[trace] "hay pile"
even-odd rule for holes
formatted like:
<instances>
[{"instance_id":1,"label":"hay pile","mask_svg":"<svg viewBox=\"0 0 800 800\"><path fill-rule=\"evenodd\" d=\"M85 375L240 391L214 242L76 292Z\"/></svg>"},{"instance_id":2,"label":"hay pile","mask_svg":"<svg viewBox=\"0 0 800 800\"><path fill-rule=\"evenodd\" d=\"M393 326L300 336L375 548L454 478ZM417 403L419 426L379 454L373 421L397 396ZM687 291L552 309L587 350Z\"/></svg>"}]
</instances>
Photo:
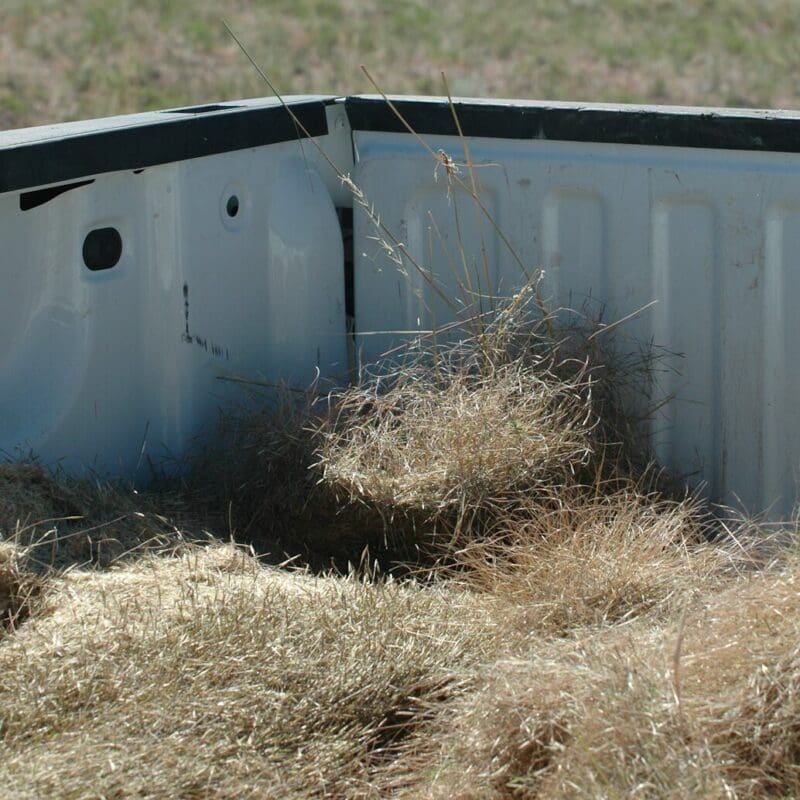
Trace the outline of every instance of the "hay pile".
<instances>
[{"instance_id":1,"label":"hay pile","mask_svg":"<svg viewBox=\"0 0 800 800\"><path fill-rule=\"evenodd\" d=\"M172 487L142 491L120 484L86 480L81 481L50 473L35 463L0 463L0 539L25 548L29 563L39 570L80 565L105 567L145 550L170 550L186 541L205 538L191 498Z\"/></svg>"},{"instance_id":2,"label":"hay pile","mask_svg":"<svg viewBox=\"0 0 800 800\"><path fill-rule=\"evenodd\" d=\"M613 392L598 379L606 373L518 317L502 312L475 337L411 355L394 371L382 369L340 394L317 398L281 396L266 411L227 419L222 448L207 452L184 484L159 495L57 479L33 465L10 465L0 469L0 675L0 783L9 798L164 797L762 798L800 796L800 564L796 549L766 546L758 528L726 533L693 499L669 497L619 438ZM275 560L307 565L306 571L281 570L233 544L191 542L199 517L224 540L232 530Z\"/></svg>"},{"instance_id":3,"label":"hay pile","mask_svg":"<svg viewBox=\"0 0 800 800\"><path fill-rule=\"evenodd\" d=\"M800 563L795 559L777 570L759 574L703 601L662 626L640 623L600 629L577 638L551 642L524 655L494 663L484 670L480 688L465 694L436 719L419 751L393 765L392 781L409 783L403 796L483 798L595 798L599 797L698 798L746 798L800 796L800 769L797 641L800 634ZM439 765L424 776L423 763Z\"/></svg>"},{"instance_id":4,"label":"hay pile","mask_svg":"<svg viewBox=\"0 0 800 800\"><path fill-rule=\"evenodd\" d=\"M324 482L354 500L389 513L409 512L436 522L458 525L487 511L502 514L525 494L544 500L575 480L593 458L592 433L597 421L591 402L592 379L583 362L559 357L559 347L550 340L530 311L535 294L530 288L507 302L488 323L453 344L417 343L398 364L379 364L376 370L364 374L360 383L334 396L330 410L319 429L318 465Z\"/></svg>"},{"instance_id":5,"label":"hay pile","mask_svg":"<svg viewBox=\"0 0 800 800\"><path fill-rule=\"evenodd\" d=\"M618 370L612 370L601 356L613 357L578 328L564 329L558 339L551 319L541 320L536 286L529 286L468 328L457 342L416 342L398 363L382 363L362 374L361 382L329 397L327 412L314 429L316 461L312 466L320 484L335 496L391 522L393 537L412 537L415 545L450 554L471 543L525 527L527 538L537 525L543 533L563 509L594 508L603 497L616 494L640 500L659 486L660 478L650 465L649 451L624 411Z\"/></svg>"},{"instance_id":6,"label":"hay pile","mask_svg":"<svg viewBox=\"0 0 800 800\"><path fill-rule=\"evenodd\" d=\"M566 580L547 580L565 567L550 550L528 595L518 583L510 597L492 589L470 590L452 582L375 584L352 578L310 576L267 567L235 547L219 545L174 557L152 556L107 572L73 572L50 580L44 605L0 644L2 731L0 778L8 797L466 797L795 797L800 789L797 643L800 639L800 564L794 559L750 575L716 573L706 582L708 564L686 555L685 587L675 581L673 598L646 568L641 578L643 590L662 594L660 607L633 597L627 612L604 616L605 599L588 615L579 588L565 596Z\"/></svg>"},{"instance_id":7,"label":"hay pile","mask_svg":"<svg viewBox=\"0 0 800 800\"><path fill-rule=\"evenodd\" d=\"M13 632L17 627L26 621L36 608L45 585L45 579L31 568L27 552L12 542L0 541L0 632L0 639L5 631Z\"/></svg>"},{"instance_id":8,"label":"hay pile","mask_svg":"<svg viewBox=\"0 0 800 800\"><path fill-rule=\"evenodd\" d=\"M592 415L580 381L561 382L541 363L529 363L528 353L507 363L477 363L480 351L473 351L461 358L431 367L424 352L417 363L405 366L395 377L379 377L338 397L319 455L324 480L345 490L352 498L397 511L407 509L442 517L451 509L476 511L485 506L501 507L519 499L521 493L550 493L569 480L589 461Z\"/></svg>"},{"instance_id":9,"label":"hay pile","mask_svg":"<svg viewBox=\"0 0 800 800\"><path fill-rule=\"evenodd\" d=\"M497 651L505 633L491 612L491 600L446 587L425 590L391 584L377 586L344 579L318 578L262 567L251 557L230 546L216 546L176 558L148 557L131 566L105 573L70 573L51 588L48 613L33 619L0 647L2 730L0 780L6 797L274 797L365 796L374 774L436 709L468 685L471 668Z\"/></svg>"},{"instance_id":10,"label":"hay pile","mask_svg":"<svg viewBox=\"0 0 800 800\"><path fill-rule=\"evenodd\" d=\"M556 636L629 622L645 615L652 622L667 619L716 586L721 587L752 564L754 557L731 542L711 544L706 541L701 528L704 517L692 502L659 501L634 493L615 493L607 496L575 497L573 502L551 510L527 509L529 516L510 520L489 539L475 539L454 552L445 563L432 571L442 579L499 599L518 614L526 631Z\"/></svg>"}]
</instances>

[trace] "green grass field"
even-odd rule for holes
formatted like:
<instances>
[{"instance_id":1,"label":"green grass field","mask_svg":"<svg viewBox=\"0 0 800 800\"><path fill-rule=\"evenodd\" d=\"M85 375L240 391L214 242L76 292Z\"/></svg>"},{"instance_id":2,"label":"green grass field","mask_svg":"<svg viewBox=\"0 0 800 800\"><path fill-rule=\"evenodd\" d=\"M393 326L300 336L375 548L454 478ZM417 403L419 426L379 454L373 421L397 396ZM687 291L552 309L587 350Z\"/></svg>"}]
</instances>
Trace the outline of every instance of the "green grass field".
<instances>
[{"instance_id":1,"label":"green grass field","mask_svg":"<svg viewBox=\"0 0 800 800\"><path fill-rule=\"evenodd\" d=\"M268 92L223 28L225 17L283 93L354 93L370 89L358 66L366 63L388 93L440 93L439 71L445 70L455 95L570 100L796 108L798 101L800 15L795 0L477 0L473 3L370 0L282 0L219 3L183 0L78 0L69 4L52 0L5 0L0 7L0 129L159 108L264 95Z\"/></svg>"}]
</instances>

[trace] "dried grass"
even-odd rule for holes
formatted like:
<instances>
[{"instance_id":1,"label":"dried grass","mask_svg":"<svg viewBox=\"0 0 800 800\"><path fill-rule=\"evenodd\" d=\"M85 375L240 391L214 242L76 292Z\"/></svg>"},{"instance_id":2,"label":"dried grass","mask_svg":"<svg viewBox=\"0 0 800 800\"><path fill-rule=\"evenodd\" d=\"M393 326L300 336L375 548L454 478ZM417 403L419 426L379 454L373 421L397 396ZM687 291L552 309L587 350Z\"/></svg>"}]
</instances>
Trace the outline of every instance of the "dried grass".
<instances>
[{"instance_id":1,"label":"dried grass","mask_svg":"<svg viewBox=\"0 0 800 800\"><path fill-rule=\"evenodd\" d=\"M13 543L0 540L0 631L13 631L21 624L26 621L36 608L46 585L46 580L32 569L28 561L26 551Z\"/></svg>"},{"instance_id":2,"label":"dried grass","mask_svg":"<svg viewBox=\"0 0 800 800\"><path fill-rule=\"evenodd\" d=\"M795 558L783 566L731 581L725 591L708 590L669 620L642 619L630 625L594 628L567 639L534 640L525 651L485 667L477 689L459 698L441 714L381 779L408 797L519 798L683 798L741 798L796 797L800 791L800 775L797 641L800 634L800 564Z\"/></svg>"},{"instance_id":3,"label":"dried grass","mask_svg":"<svg viewBox=\"0 0 800 800\"><path fill-rule=\"evenodd\" d=\"M335 408L336 422L326 434L321 456L324 479L357 499L388 508L440 514L450 509L476 509L491 503L496 504L527 491L549 491L573 475L590 457L588 429L591 418L576 384L559 382L545 370L519 360L494 366L489 370L472 370L466 365L406 368L391 382L382 379L344 394Z\"/></svg>"},{"instance_id":4,"label":"dried grass","mask_svg":"<svg viewBox=\"0 0 800 800\"><path fill-rule=\"evenodd\" d=\"M0 539L15 543L25 549L29 563L40 571L49 568L64 568L71 565L91 565L104 567L147 550L170 550L181 545L184 540L205 538L193 507L193 498L169 488L138 491L120 484L86 480L81 481L48 472L35 462L0 464Z\"/></svg>"},{"instance_id":5,"label":"dried grass","mask_svg":"<svg viewBox=\"0 0 800 800\"><path fill-rule=\"evenodd\" d=\"M0 613L7 633L0 642L0 780L9 797L173 797L750 798L800 796L800 591L800 560L765 563L776 548L726 533L711 542L712 522L694 500L669 498L623 405L620 377L628 370L586 330L562 331L545 315L534 283L500 306L365 373L357 385L328 396L278 391L264 410L226 416L219 446L204 453L181 489L151 494L49 475L35 465L0 466ZM273 560L303 563L319 574L273 569L232 545L200 548L186 542L200 517L270 553ZM65 568L80 563L96 568L39 575L42 563ZM401 560L404 581L382 577Z\"/></svg>"},{"instance_id":6,"label":"dried grass","mask_svg":"<svg viewBox=\"0 0 800 800\"><path fill-rule=\"evenodd\" d=\"M581 481L581 474L605 476L603 459L596 459L597 426L587 425L575 440L590 443L574 466L554 463L544 479L531 481L531 467L510 468L511 454L526 450L497 434L507 464L488 493L459 490L480 518L491 496L490 523L441 543L438 562L421 569L425 582L396 582L304 574L265 567L234 546L184 547L175 556L147 555L119 568L47 577L45 603L25 606L23 551L6 543L0 586L9 586L11 632L0 644L0 778L9 797L296 797L757 798L800 794L798 739L800 565L789 555L781 563L763 564L764 551L732 537L712 544L699 506L646 493L631 479ZM216 467L228 476L225 493L237 492L255 526L300 537L303 525L323 520L330 545L362 546L371 529L357 524L361 504L337 506L334 492L311 468L321 436L307 405L259 414L229 431L234 446ZM18 481L31 474L31 512L25 511L25 486L16 486L14 520L50 514L66 492L81 510L87 487L51 485L40 472L20 469ZM382 514L409 514L389 492L379 496ZM433 427L459 430L465 416L441 413ZM375 407L366 405L353 418L368 428ZM448 519L450 502L435 503L435 520ZM457 396L448 378L440 384L444 398ZM577 391L582 413L594 411ZM181 500L188 507L199 489Z\"/></svg>"},{"instance_id":7,"label":"dried grass","mask_svg":"<svg viewBox=\"0 0 800 800\"><path fill-rule=\"evenodd\" d=\"M597 454L592 435L598 421L591 403L592 380L584 362L559 357L559 349L547 338L543 321L536 321L530 307L537 299L535 287L529 287L497 310L490 318L482 317L465 338L454 343L420 345L396 365L381 364L373 374L365 373L359 383L332 397L330 411L320 425L317 467L324 482L336 493L379 512L383 518L425 520L429 528L446 531L454 536L467 527L476 533L517 507L522 497L548 504L563 488L577 483Z\"/></svg>"},{"instance_id":8,"label":"dried grass","mask_svg":"<svg viewBox=\"0 0 800 800\"><path fill-rule=\"evenodd\" d=\"M630 490L607 495L587 496L579 492L554 509L528 508L505 522L490 540L476 539L455 552L436 572L450 580L498 598L516 611L520 623L526 631L561 635L572 631L625 623L647 614L654 620L668 618L700 595L729 581L752 561L751 556L731 543L710 545L702 532L704 517L696 503L654 499Z\"/></svg>"},{"instance_id":9,"label":"dried grass","mask_svg":"<svg viewBox=\"0 0 800 800\"><path fill-rule=\"evenodd\" d=\"M481 317L464 320L461 328L449 330L450 339L420 342L398 363L382 363L361 375L360 383L328 398L328 412L314 429L317 481L337 497L362 506L386 521L395 542L404 540L434 560L450 559L449 566L479 568L490 557L494 566L498 548L519 558L528 546L539 564L546 560L547 548L538 553L541 542L572 548L575 559L597 563L591 550L613 539L608 551L619 555L621 531L654 553L663 547L666 536L680 549L687 537L699 543L703 521L699 502L668 501L670 480L652 467L647 444L625 405L633 384L647 386L650 363L646 357L617 359L611 339L602 345L585 326L558 327L556 318L542 317L536 284L532 284ZM687 497L683 487L676 496Z\"/></svg>"},{"instance_id":10,"label":"dried grass","mask_svg":"<svg viewBox=\"0 0 800 800\"><path fill-rule=\"evenodd\" d=\"M31 621L0 648L2 731L0 778L7 797L57 796L246 797L374 796L370 776L435 708L465 689L470 667L498 649L504 633L487 600L445 587L423 591L410 586L364 584L352 579L317 578L265 568L231 546L218 546L177 558L149 557L131 566L105 573L71 573L52 591L50 612Z\"/></svg>"}]
</instances>

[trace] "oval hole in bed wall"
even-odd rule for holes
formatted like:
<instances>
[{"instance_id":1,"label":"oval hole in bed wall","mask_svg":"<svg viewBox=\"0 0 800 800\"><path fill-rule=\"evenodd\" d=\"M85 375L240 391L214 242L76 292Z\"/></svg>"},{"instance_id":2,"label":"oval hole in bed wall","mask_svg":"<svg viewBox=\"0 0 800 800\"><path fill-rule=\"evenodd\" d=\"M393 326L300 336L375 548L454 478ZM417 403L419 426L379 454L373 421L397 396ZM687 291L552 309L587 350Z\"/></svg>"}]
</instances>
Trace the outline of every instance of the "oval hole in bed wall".
<instances>
[{"instance_id":1,"label":"oval hole in bed wall","mask_svg":"<svg viewBox=\"0 0 800 800\"><path fill-rule=\"evenodd\" d=\"M83 259L87 268L93 271L100 271L113 268L120 260L122 253L122 239L117 229L112 227L94 229L86 236L83 246Z\"/></svg>"}]
</instances>

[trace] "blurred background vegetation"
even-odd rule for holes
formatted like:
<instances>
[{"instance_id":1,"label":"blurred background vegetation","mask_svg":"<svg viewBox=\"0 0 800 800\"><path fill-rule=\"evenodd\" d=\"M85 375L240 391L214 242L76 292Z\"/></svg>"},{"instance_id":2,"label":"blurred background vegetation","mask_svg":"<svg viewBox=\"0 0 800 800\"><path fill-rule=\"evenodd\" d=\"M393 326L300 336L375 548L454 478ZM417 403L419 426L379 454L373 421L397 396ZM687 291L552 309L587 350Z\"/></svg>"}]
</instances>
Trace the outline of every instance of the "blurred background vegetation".
<instances>
[{"instance_id":1,"label":"blurred background vegetation","mask_svg":"<svg viewBox=\"0 0 800 800\"><path fill-rule=\"evenodd\" d=\"M440 94L440 70L445 69L453 92L458 95L541 99L798 108L800 104L800 5L797 0L473 0L469 4L460 0L221 0L0 0L0 129L269 94L223 28L224 17L283 93L354 93L370 90L358 66L366 63L387 92Z\"/></svg>"}]
</instances>

